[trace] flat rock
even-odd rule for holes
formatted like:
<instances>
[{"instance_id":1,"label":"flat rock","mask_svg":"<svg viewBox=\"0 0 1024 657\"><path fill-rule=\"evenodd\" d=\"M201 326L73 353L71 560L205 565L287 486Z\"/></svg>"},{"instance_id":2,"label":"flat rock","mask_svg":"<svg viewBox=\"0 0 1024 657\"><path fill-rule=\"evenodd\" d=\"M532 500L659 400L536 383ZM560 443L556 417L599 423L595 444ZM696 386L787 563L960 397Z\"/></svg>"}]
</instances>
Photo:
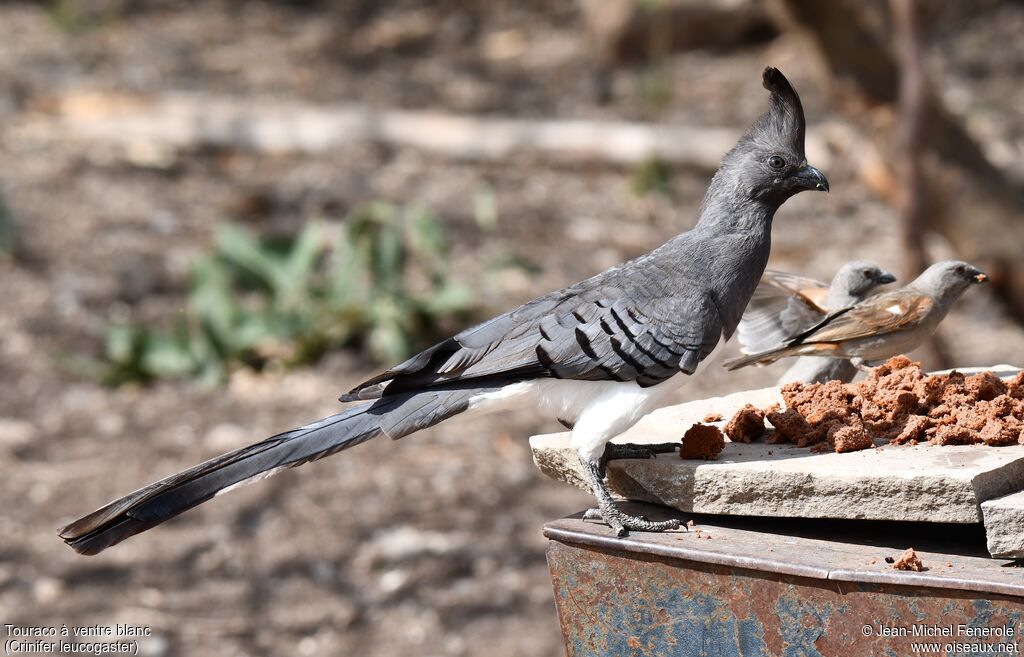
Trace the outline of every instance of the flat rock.
<instances>
[{"instance_id":1,"label":"flat rock","mask_svg":"<svg viewBox=\"0 0 1024 657\"><path fill-rule=\"evenodd\" d=\"M981 504L981 508L984 520L988 550L993 557L1019 558L1024 557L1024 492L1019 492L1002 497L986 501Z\"/></svg>"},{"instance_id":2,"label":"flat rock","mask_svg":"<svg viewBox=\"0 0 1024 657\"><path fill-rule=\"evenodd\" d=\"M612 461L607 469L610 489L624 498L660 504L686 512L750 516L893 520L962 523L976 523L982 520L980 503L1024 489L1024 446L990 447L983 445L951 446L885 446L845 454L819 453L789 445L729 443L715 461L682 460L676 455L660 455L657 459ZM651 443L678 442L687 428L711 413L720 413L726 421L747 402L762 408L781 399L776 387L688 403L654 411L614 442ZM569 432L531 437L535 464L550 477L589 490L569 440Z\"/></svg>"}]
</instances>

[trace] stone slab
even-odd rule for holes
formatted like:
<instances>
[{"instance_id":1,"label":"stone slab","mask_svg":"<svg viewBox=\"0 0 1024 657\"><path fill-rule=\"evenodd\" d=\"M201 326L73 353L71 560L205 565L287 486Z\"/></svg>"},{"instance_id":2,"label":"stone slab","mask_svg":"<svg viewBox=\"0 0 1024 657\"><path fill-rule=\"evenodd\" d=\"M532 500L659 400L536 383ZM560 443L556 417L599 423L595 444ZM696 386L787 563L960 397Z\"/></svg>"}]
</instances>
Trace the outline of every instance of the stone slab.
<instances>
[{"instance_id":1,"label":"stone slab","mask_svg":"<svg viewBox=\"0 0 1024 657\"><path fill-rule=\"evenodd\" d=\"M1024 558L1024 492L1018 492L999 498L985 501L981 505L985 528L988 550L993 557Z\"/></svg>"},{"instance_id":2,"label":"stone slab","mask_svg":"<svg viewBox=\"0 0 1024 657\"><path fill-rule=\"evenodd\" d=\"M728 443L715 461L682 460L677 455L661 455L656 459L615 461L609 464L608 480L611 490L624 498L664 505L684 512L752 516L977 523L982 521L981 503L1024 489L1024 446L992 447L981 445L955 446L886 446L845 454L819 453L789 445ZM652 413L614 441L640 443L678 442L688 427L711 413L720 413L726 420L747 402L762 408L781 399L777 388L767 388L664 408ZM535 464L548 476L588 490L574 451L569 444L569 432L531 437ZM1001 374L1013 374L1016 369L1000 366Z\"/></svg>"}]
</instances>

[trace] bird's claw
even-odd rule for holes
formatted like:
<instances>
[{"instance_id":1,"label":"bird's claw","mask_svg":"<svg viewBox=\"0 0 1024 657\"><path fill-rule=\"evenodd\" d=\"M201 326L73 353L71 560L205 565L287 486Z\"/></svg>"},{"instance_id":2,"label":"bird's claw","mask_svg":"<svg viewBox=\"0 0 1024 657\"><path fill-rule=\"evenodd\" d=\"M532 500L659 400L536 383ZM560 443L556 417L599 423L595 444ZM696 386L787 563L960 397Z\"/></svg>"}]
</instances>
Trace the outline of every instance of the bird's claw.
<instances>
[{"instance_id":1,"label":"bird's claw","mask_svg":"<svg viewBox=\"0 0 1024 657\"><path fill-rule=\"evenodd\" d=\"M587 520L600 520L607 524L619 537L624 536L630 531L660 532L677 529L682 525L679 520L653 521L644 517L625 514L617 508L604 480L605 472L605 463L608 459L621 458L652 458L658 454L675 451L677 445L673 443L663 444L640 445L632 444L608 444L602 458L596 462L582 455L580 461L598 503L598 507L587 510L582 517Z\"/></svg>"},{"instance_id":2,"label":"bird's claw","mask_svg":"<svg viewBox=\"0 0 1024 657\"><path fill-rule=\"evenodd\" d=\"M655 458L658 454L665 453L674 453L678 448L680 443L666 443L645 445L629 443L608 443L605 448L604 457L605 462L612 460L629 459L646 459Z\"/></svg>"},{"instance_id":3,"label":"bird's claw","mask_svg":"<svg viewBox=\"0 0 1024 657\"><path fill-rule=\"evenodd\" d=\"M850 361L859 371L864 373L870 375L875 368L871 366L863 359L859 357L855 357L850 359Z\"/></svg>"},{"instance_id":4,"label":"bird's claw","mask_svg":"<svg viewBox=\"0 0 1024 657\"><path fill-rule=\"evenodd\" d=\"M582 518L586 520L600 520L606 523L619 537L626 536L629 531L660 532L679 529L681 525L680 520L653 521L644 516L634 516L623 513L614 507L605 509L597 508L587 509Z\"/></svg>"}]
</instances>

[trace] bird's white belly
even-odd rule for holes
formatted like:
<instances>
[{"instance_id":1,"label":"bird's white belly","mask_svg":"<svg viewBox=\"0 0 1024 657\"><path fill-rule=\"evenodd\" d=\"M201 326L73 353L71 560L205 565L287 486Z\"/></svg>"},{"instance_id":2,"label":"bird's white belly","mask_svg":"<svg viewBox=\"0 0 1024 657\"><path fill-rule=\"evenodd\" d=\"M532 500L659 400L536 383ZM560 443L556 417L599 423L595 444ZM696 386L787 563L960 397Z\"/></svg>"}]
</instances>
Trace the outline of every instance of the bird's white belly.
<instances>
[{"instance_id":1,"label":"bird's white belly","mask_svg":"<svg viewBox=\"0 0 1024 657\"><path fill-rule=\"evenodd\" d=\"M608 440L625 431L645 415L663 404L668 395L683 386L692 377L678 374L654 386L642 387L634 382L590 381L563 379L539 379L511 384L498 390L482 393L470 400L468 410L480 412L502 409L533 406L546 416L563 420L574 425L572 432L572 445L583 455L596 459L601 455ZM716 357L724 340L700 365L696 374Z\"/></svg>"}]
</instances>

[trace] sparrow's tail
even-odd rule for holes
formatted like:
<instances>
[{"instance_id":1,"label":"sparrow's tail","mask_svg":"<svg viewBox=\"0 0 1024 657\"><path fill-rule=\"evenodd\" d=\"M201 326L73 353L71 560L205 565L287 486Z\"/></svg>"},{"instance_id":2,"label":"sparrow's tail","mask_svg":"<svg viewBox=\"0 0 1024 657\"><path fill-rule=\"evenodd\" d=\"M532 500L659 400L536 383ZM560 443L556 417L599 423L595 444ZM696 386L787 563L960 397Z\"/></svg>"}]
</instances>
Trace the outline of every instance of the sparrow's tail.
<instances>
[{"instance_id":1,"label":"sparrow's tail","mask_svg":"<svg viewBox=\"0 0 1024 657\"><path fill-rule=\"evenodd\" d=\"M78 553L92 555L159 524L232 488L267 477L284 468L293 467L325 457L382 435L396 439L437 423L467 409L470 398L481 390L435 390L426 392L395 395L364 404L212 459L138 490L66 526L59 531L60 537Z\"/></svg>"},{"instance_id":2,"label":"sparrow's tail","mask_svg":"<svg viewBox=\"0 0 1024 657\"><path fill-rule=\"evenodd\" d=\"M722 363L724 368L731 371L755 364L762 365L766 365L772 363L781 358L788 356L799 354L799 347L786 346L726 360Z\"/></svg>"}]
</instances>

